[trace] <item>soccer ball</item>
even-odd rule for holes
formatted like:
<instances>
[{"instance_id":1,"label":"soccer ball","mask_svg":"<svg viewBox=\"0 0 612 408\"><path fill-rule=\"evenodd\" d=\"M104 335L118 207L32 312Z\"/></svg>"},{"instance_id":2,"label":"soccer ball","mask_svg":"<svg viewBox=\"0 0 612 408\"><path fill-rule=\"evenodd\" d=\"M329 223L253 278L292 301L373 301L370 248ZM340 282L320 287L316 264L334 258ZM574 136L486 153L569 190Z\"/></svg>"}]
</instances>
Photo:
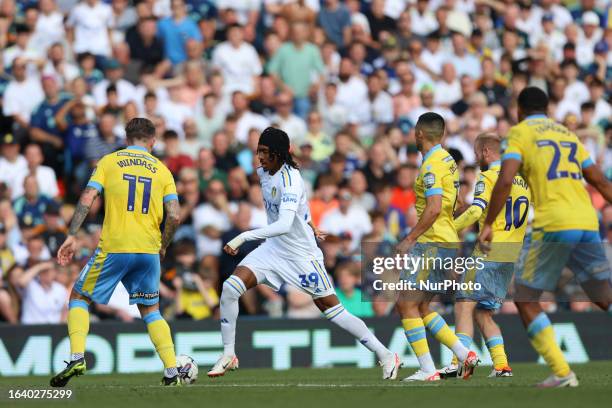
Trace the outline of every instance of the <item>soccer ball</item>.
<instances>
[{"instance_id":1,"label":"soccer ball","mask_svg":"<svg viewBox=\"0 0 612 408\"><path fill-rule=\"evenodd\" d=\"M184 384L192 384L197 380L198 376L198 367L196 363L191 356L184 355L178 355L177 358L177 365L180 379L182 377Z\"/></svg>"}]
</instances>

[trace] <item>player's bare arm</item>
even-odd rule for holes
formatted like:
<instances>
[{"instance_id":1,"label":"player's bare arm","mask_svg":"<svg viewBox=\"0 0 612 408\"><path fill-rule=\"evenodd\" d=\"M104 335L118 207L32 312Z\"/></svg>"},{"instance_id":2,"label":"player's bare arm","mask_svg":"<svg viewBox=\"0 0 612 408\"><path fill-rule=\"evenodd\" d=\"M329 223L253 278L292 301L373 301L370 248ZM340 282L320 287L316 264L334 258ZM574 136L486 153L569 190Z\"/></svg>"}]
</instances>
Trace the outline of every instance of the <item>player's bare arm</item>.
<instances>
[{"instance_id":1,"label":"player's bare arm","mask_svg":"<svg viewBox=\"0 0 612 408\"><path fill-rule=\"evenodd\" d=\"M164 203L164 210L166 215L164 229L162 235L162 239L160 251L160 256L162 260L165 255L167 248L171 242L177 229L180 224L180 206L178 200L174 199L168 201Z\"/></svg>"},{"instance_id":2,"label":"player's bare arm","mask_svg":"<svg viewBox=\"0 0 612 408\"><path fill-rule=\"evenodd\" d=\"M426 198L426 206L419 220L413 229L409 234L397 247L398 252L406 252L416 241L422 234L429 230L436 220L440 213L442 208L442 195L433 195Z\"/></svg>"},{"instance_id":3,"label":"player's bare arm","mask_svg":"<svg viewBox=\"0 0 612 408\"><path fill-rule=\"evenodd\" d=\"M592 165L582 170L585 180L602 194L602 196L606 199L608 203L612 203L612 184L606 178L598 166Z\"/></svg>"},{"instance_id":4,"label":"player's bare arm","mask_svg":"<svg viewBox=\"0 0 612 408\"><path fill-rule=\"evenodd\" d=\"M486 249L491 241L493 236L492 227L491 227L497 216L504 206L507 198L511 190L513 181L520 167L521 163L519 160L511 159L507 159L502 164L500 173L496 183L491 194L491 198L488 212L478 239L480 246L484 249Z\"/></svg>"},{"instance_id":5,"label":"player's bare arm","mask_svg":"<svg viewBox=\"0 0 612 408\"><path fill-rule=\"evenodd\" d=\"M87 186L81 195L69 227L68 236L58 251L58 262L63 266L68 264L74 255L76 248L76 235L87 216L94 202L101 193L95 188Z\"/></svg>"}]
</instances>

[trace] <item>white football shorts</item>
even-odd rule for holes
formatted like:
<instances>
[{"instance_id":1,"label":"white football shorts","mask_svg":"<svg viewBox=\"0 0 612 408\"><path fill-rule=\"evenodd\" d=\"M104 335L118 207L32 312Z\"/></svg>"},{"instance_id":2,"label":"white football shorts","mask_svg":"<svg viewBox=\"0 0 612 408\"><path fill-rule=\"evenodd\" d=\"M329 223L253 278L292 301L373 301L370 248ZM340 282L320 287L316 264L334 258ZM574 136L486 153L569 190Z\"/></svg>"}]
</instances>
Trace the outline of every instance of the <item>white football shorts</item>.
<instances>
[{"instance_id":1,"label":"white football shorts","mask_svg":"<svg viewBox=\"0 0 612 408\"><path fill-rule=\"evenodd\" d=\"M319 298L331 295L335 295L334 287L331 279L325 269L323 259L299 260L289 259L278 256L276 250L272 251L263 244L250 253L240 262L239 266L244 266L253 272L257 279L258 284L264 284L278 291L284 283L293 286L309 294L314 298Z\"/></svg>"}]
</instances>

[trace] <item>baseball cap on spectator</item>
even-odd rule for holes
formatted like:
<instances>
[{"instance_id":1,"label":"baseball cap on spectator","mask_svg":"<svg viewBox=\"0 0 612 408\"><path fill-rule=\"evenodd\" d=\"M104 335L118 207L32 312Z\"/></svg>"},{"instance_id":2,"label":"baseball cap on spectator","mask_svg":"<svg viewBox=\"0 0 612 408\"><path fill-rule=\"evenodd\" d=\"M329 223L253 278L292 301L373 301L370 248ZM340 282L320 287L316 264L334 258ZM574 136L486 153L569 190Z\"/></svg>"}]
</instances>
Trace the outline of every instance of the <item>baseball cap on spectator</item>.
<instances>
[{"instance_id":1,"label":"baseball cap on spectator","mask_svg":"<svg viewBox=\"0 0 612 408\"><path fill-rule=\"evenodd\" d=\"M544 13L542 16L542 22L550 22L554 21L554 15L551 13Z\"/></svg>"},{"instance_id":2,"label":"baseball cap on spectator","mask_svg":"<svg viewBox=\"0 0 612 408\"><path fill-rule=\"evenodd\" d=\"M107 70L120 69L121 67L121 65L117 59L111 58L106 61L104 67Z\"/></svg>"},{"instance_id":3,"label":"baseball cap on spectator","mask_svg":"<svg viewBox=\"0 0 612 408\"><path fill-rule=\"evenodd\" d=\"M414 127L414 125L411 120L406 117L400 117L398 121L398 126L402 132L404 134L408 134Z\"/></svg>"},{"instance_id":4,"label":"baseball cap on spectator","mask_svg":"<svg viewBox=\"0 0 612 408\"><path fill-rule=\"evenodd\" d=\"M44 214L50 216L59 216L60 214L61 205L55 201L51 201L46 207Z\"/></svg>"},{"instance_id":5,"label":"baseball cap on spectator","mask_svg":"<svg viewBox=\"0 0 612 408\"><path fill-rule=\"evenodd\" d=\"M605 54L609 51L609 47L606 41L602 40L595 44L594 51L597 55L598 54L602 53Z\"/></svg>"},{"instance_id":6,"label":"baseball cap on spectator","mask_svg":"<svg viewBox=\"0 0 612 408\"><path fill-rule=\"evenodd\" d=\"M15 25L15 31L17 35L22 34L27 34L31 33L31 31L29 27L25 24L20 23Z\"/></svg>"},{"instance_id":7,"label":"baseball cap on spectator","mask_svg":"<svg viewBox=\"0 0 612 408\"><path fill-rule=\"evenodd\" d=\"M388 36L383 43L382 46L383 49L395 49L398 45L397 39L393 36Z\"/></svg>"},{"instance_id":8,"label":"baseball cap on spectator","mask_svg":"<svg viewBox=\"0 0 612 408\"><path fill-rule=\"evenodd\" d=\"M2 146L9 145L19 145L20 143L16 136L11 133L5 133L7 134L3 135L1 141L0 139L0 143Z\"/></svg>"},{"instance_id":9,"label":"baseball cap on spectator","mask_svg":"<svg viewBox=\"0 0 612 408\"><path fill-rule=\"evenodd\" d=\"M592 11L587 11L583 13L582 18L582 25L594 25L599 26L600 22L599 16L594 12Z\"/></svg>"}]
</instances>

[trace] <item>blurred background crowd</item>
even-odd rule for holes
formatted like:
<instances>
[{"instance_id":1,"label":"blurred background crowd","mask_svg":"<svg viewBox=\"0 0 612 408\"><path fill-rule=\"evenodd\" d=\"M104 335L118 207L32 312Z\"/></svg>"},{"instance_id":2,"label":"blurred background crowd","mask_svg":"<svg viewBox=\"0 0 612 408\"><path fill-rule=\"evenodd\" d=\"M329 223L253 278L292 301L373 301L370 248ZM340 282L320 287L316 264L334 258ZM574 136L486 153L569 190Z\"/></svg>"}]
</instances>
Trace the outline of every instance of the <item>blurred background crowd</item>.
<instances>
[{"instance_id":1,"label":"blurred background crowd","mask_svg":"<svg viewBox=\"0 0 612 408\"><path fill-rule=\"evenodd\" d=\"M472 142L480 132L494 132L502 138L516 121L516 96L527 84L543 88L551 97L550 115L576 133L608 176L612 177L612 5L610 0L345 0L0 0L0 321L15 323L56 323L64 320L68 292L97 243L103 218L102 200L98 200L79 235L80 250L73 264L60 268L54 261L79 195L98 159L124 145L124 124L135 115L153 120L159 134L155 152L174 173L180 198L182 224L162 268L161 305L167 319L203 319L216 317L220 286L237 264L257 243L244 244L238 257L223 255L221 246L240 232L267 223L256 173L256 147L260 131L271 124L286 130L310 192L313 223L331 235L322 246L341 301L354 314L365 317L391 314L392 303L360 301L360 243L365 242L396 244L416 223L414 184L421 158L414 143L413 127L419 115L427 111L439 112L447 121L446 145L462 171L458 213L469 207L477 172ZM242 298L241 314L306 318L319 316L308 295L289 287L278 293L259 287ZM120 286L108 305L95 305L95 318L131 321L139 315ZM576 291L566 288L547 309L591 310L590 304L573 301ZM593 194L593 205L600 211L602 236L612 238L612 210L599 195ZM475 231L467 231L465 240L473 239ZM511 302L501 312L513 313ZM441 299L440 308L452 307Z\"/></svg>"}]
</instances>

